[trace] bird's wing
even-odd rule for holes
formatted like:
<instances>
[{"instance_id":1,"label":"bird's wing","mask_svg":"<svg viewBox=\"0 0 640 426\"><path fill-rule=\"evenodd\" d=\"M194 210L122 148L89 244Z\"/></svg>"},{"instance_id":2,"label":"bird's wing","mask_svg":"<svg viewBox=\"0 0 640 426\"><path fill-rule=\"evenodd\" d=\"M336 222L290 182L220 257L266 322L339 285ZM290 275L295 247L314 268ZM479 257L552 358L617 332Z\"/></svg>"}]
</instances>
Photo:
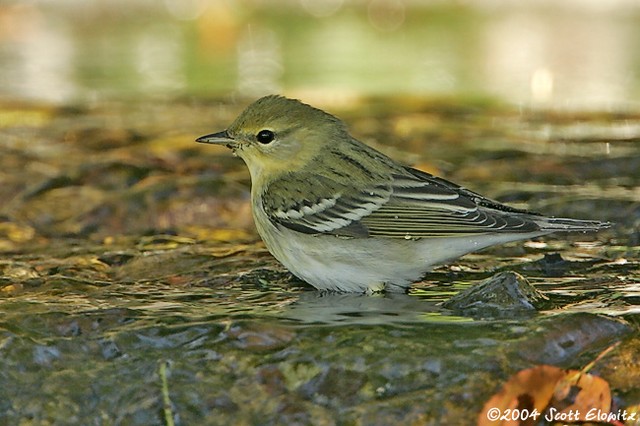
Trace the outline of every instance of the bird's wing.
<instances>
[{"instance_id":1,"label":"bird's wing","mask_svg":"<svg viewBox=\"0 0 640 426\"><path fill-rule=\"evenodd\" d=\"M269 196L263 198L263 208L272 221L290 229L309 234L331 234L349 237L367 237L414 238L456 236L483 233L506 232L533 232L539 230L539 226L527 217L532 214L509 207L490 200L445 180L414 169L407 168L392 174L388 180L356 190L346 184L341 184L327 177L319 176L312 190L305 194L298 193L285 199L271 196L284 193L276 190L277 186L296 188L297 175L289 175L273 183Z\"/></svg>"},{"instance_id":2,"label":"bird's wing","mask_svg":"<svg viewBox=\"0 0 640 426\"><path fill-rule=\"evenodd\" d=\"M350 186L323 176L314 176L313 186L303 193L296 188L309 187L307 181L305 185L300 185L302 177L294 173L282 177L268 186L262 200L264 210L272 221L290 229L309 234L334 234L352 237L368 237L368 230L359 222L388 202L392 193L391 182L383 182L361 191L355 190Z\"/></svg>"},{"instance_id":3,"label":"bird's wing","mask_svg":"<svg viewBox=\"0 0 640 426\"><path fill-rule=\"evenodd\" d=\"M388 202L371 214L361 219L361 223L367 228L370 236L377 236L403 238L413 238L467 235L471 234L505 232L527 233L539 230L539 226L531 219L532 213L510 207L488 199L476 193L445 180L414 169L407 168L404 174L393 175L393 192Z\"/></svg>"}]
</instances>

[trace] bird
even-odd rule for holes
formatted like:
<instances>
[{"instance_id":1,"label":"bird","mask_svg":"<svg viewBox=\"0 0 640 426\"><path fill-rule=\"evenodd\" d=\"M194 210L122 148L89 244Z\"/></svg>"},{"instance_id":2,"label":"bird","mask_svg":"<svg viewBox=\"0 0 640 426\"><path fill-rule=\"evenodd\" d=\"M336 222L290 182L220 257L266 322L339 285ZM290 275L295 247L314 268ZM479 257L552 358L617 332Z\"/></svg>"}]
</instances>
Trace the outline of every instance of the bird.
<instances>
[{"instance_id":1,"label":"bird","mask_svg":"<svg viewBox=\"0 0 640 426\"><path fill-rule=\"evenodd\" d=\"M268 95L253 102L223 131L199 137L196 142L227 146L247 164L251 179L251 205L256 228L270 253L294 275L321 291L369 293L388 292L405 292L434 266L454 260L462 255L494 245L537 237L556 232L580 232L597 231L611 226L609 222L550 217L502 204L447 180L402 164L351 136L344 122L331 114L297 100L277 95Z\"/></svg>"}]
</instances>

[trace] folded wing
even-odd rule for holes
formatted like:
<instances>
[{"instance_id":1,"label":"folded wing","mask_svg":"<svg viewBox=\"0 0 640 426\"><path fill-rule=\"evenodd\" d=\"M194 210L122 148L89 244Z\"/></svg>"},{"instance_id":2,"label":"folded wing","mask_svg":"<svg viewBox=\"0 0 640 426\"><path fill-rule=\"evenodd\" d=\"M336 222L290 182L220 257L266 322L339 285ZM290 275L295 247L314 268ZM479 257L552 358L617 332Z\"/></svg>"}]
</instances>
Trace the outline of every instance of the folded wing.
<instances>
[{"instance_id":1,"label":"folded wing","mask_svg":"<svg viewBox=\"0 0 640 426\"><path fill-rule=\"evenodd\" d=\"M342 184L326 177L320 177L310 194L298 194L295 201L283 198L263 197L263 206L272 221L290 229L309 234L331 234L350 237L420 238L469 235L482 233L513 232L529 233L541 229L534 219L534 214L497 203L447 181L413 169L400 169L387 180L356 190L346 183ZM295 180L300 177L289 175L273 184L272 191L279 185L290 188L297 187ZM280 194L286 191L273 191L272 194Z\"/></svg>"}]
</instances>

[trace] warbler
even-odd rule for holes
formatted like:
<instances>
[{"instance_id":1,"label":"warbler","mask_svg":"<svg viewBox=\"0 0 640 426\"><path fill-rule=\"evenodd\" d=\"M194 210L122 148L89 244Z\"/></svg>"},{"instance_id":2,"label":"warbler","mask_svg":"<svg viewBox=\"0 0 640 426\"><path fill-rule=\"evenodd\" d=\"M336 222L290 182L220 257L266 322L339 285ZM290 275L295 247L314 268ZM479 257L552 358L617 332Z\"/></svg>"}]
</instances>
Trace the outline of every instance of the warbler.
<instances>
[{"instance_id":1,"label":"warbler","mask_svg":"<svg viewBox=\"0 0 640 426\"><path fill-rule=\"evenodd\" d=\"M435 265L492 245L536 237L558 231L595 231L610 226L606 222L547 217L499 203L446 180L401 164L352 137L342 121L330 114L294 99L271 94L256 101L245 109L226 130L200 137L196 142L225 145L246 162L252 181L251 195L252 210L256 227L268 250L293 274L320 290L347 292L405 291Z\"/></svg>"}]
</instances>

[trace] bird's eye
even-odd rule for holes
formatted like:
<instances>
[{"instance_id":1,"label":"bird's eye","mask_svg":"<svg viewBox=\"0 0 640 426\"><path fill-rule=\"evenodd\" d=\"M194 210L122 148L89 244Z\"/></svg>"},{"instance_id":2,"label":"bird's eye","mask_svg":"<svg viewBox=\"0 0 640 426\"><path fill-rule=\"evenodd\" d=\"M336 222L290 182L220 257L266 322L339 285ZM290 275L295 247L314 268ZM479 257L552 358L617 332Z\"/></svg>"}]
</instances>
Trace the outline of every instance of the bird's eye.
<instances>
[{"instance_id":1,"label":"bird's eye","mask_svg":"<svg viewBox=\"0 0 640 426\"><path fill-rule=\"evenodd\" d=\"M275 134L273 131L264 129L258 132L256 136L257 141L262 144L268 144L272 142L275 138Z\"/></svg>"}]
</instances>

